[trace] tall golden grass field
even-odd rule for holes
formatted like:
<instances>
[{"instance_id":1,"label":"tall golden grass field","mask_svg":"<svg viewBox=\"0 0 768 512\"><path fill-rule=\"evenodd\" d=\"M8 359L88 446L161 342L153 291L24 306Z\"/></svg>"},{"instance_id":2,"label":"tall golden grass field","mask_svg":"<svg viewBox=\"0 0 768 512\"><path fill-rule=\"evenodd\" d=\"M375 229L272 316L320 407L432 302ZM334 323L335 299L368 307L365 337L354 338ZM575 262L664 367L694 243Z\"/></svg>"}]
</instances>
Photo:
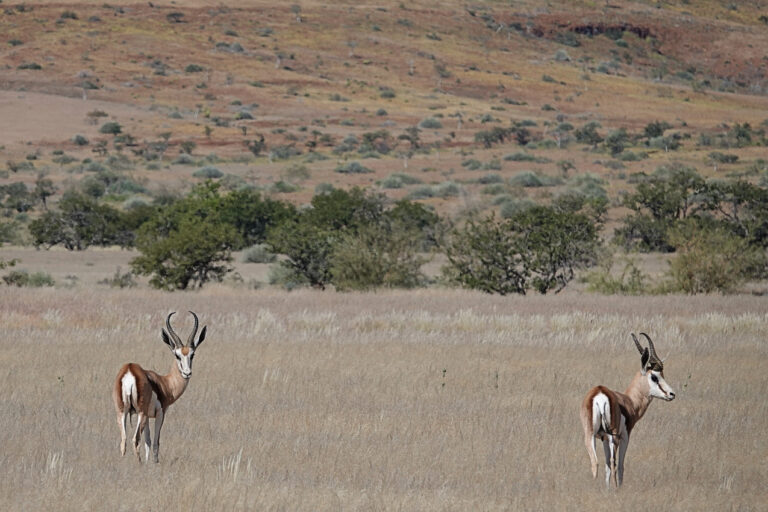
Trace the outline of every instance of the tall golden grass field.
<instances>
[{"instance_id":1,"label":"tall golden grass field","mask_svg":"<svg viewBox=\"0 0 768 512\"><path fill-rule=\"evenodd\" d=\"M365 510L766 510L768 473L767 318L764 297L609 297L582 295L500 297L455 290L347 294L309 291L243 290L214 286L195 293L165 293L147 290L0 288L0 449L0 502L3 510L243 510L284 511ZM173 324L184 340L193 326L188 310L195 311L209 332L195 359L191 381L183 397L168 410L161 438L159 464L138 464L132 453L120 458L118 425L110 396L116 372L127 361L166 373L174 360L159 336L168 312L178 311ZM601 465L599 479L592 480L577 410L586 391L599 383L622 392L641 364L629 333L648 332L665 362L665 376L679 396L671 403L656 400L632 433L623 488L606 492Z\"/></svg>"}]
</instances>

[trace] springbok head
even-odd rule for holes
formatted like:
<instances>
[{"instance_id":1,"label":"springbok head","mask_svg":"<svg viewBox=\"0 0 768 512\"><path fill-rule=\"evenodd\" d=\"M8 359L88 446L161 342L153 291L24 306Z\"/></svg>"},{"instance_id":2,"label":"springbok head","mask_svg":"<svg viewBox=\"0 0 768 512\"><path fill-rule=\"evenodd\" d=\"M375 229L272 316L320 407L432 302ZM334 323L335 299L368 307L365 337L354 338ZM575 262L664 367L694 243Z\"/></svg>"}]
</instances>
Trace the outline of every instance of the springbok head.
<instances>
[{"instance_id":1,"label":"springbok head","mask_svg":"<svg viewBox=\"0 0 768 512\"><path fill-rule=\"evenodd\" d=\"M664 378L663 371L663 360L657 356L654 345L650 337L645 333L639 333L646 338L648 342L648 347L643 348L633 332L631 336L637 348L641 355L641 371L643 375L647 377L651 396L670 401L675 398L675 392L667 383Z\"/></svg>"},{"instance_id":2,"label":"springbok head","mask_svg":"<svg viewBox=\"0 0 768 512\"><path fill-rule=\"evenodd\" d=\"M205 339L207 326L203 327L199 336L195 339L198 328L198 317L194 312L189 311L194 318L194 327L185 345L172 327L170 321L175 312L170 313L166 320L166 324L167 330L162 328L162 340L170 348L176 359L178 368L181 374L184 379L190 379L192 372L192 362L196 350Z\"/></svg>"}]
</instances>

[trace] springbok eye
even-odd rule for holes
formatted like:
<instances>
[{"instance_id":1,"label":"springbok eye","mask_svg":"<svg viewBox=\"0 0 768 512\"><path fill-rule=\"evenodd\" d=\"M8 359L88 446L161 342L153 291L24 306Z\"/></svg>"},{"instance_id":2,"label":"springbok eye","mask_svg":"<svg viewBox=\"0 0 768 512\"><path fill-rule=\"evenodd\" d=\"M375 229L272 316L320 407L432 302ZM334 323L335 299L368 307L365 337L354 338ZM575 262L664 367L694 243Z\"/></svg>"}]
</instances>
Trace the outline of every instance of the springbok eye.
<instances>
[{"instance_id":1,"label":"springbok eye","mask_svg":"<svg viewBox=\"0 0 768 512\"><path fill-rule=\"evenodd\" d=\"M658 383L658 377L655 375L653 375L652 374L651 379L654 383Z\"/></svg>"}]
</instances>

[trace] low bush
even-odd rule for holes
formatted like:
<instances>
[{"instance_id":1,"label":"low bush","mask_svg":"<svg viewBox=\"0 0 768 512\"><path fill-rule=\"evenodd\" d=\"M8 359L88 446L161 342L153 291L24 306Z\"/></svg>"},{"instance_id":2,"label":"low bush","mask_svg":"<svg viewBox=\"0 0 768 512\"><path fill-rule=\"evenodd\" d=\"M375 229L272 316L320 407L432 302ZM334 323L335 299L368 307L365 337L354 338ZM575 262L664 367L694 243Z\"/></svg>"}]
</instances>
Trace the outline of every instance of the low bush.
<instances>
[{"instance_id":1,"label":"low bush","mask_svg":"<svg viewBox=\"0 0 768 512\"><path fill-rule=\"evenodd\" d=\"M212 166L205 166L195 171L192 175L197 178L212 179L219 178L223 176L223 172L217 168Z\"/></svg>"},{"instance_id":2,"label":"low bush","mask_svg":"<svg viewBox=\"0 0 768 512\"><path fill-rule=\"evenodd\" d=\"M522 171L509 179L510 185L522 187L537 187L552 186L554 179L531 171Z\"/></svg>"},{"instance_id":3,"label":"low bush","mask_svg":"<svg viewBox=\"0 0 768 512\"><path fill-rule=\"evenodd\" d=\"M419 127L423 129L439 129L443 128L442 123L437 119L433 117L428 117L423 120L419 123Z\"/></svg>"},{"instance_id":4,"label":"low bush","mask_svg":"<svg viewBox=\"0 0 768 512\"><path fill-rule=\"evenodd\" d=\"M85 136L78 134L72 138L72 142L77 145L80 146L88 145L89 141Z\"/></svg>"},{"instance_id":5,"label":"low bush","mask_svg":"<svg viewBox=\"0 0 768 512\"><path fill-rule=\"evenodd\" d=\"M516 199L508 199L501 203L500 214L502 218L507 219L511 218L537 205L533 200L526 198L518 198Z\"/></svg>"},{"instance_id":6,"label":"low bush","mask_svg":"<svg viewBox=\"0 0 768 512\"><path fill-rule=\"evenodd\" d=\"M21 287L49 287L54 286L55 282L53 278L48 273L42 272L29 273L27 270L13 270L2 278L6 285Z\"/></svg>"},{"instance_id":7,"label":"low bush","mask_svg":"<svg viewBox=\"0 0 768 512\"><path fill-rule=\"evenodd\" d=\"M268 263L272 263L277 260L277 256L270 250L270 246L266 244L256 244L244 252L242 259L243 263L257 263L261 264Z\"/></svg>"},{"instance_id":8,"label":"low bush","mask_svg":"<svg viewBox=\"0 0 768 512\"><path fill-rule=\"evenodd\" d=\"M134 288L138 286L136 279L131 271L121 272L121 268L118 266L115 272L111 278L106 278L97 282L100 284L107 285L113 288L118 288L122 289L127 288Z\"/></svg>"},{"instance_id":9,"label":"low bush","mask_svg":"<svg viewBox=\"0 0 768 512\"><path fill-rule=\"evenodd\" d=\"M595 270L588 273L584 278L588 291L598 293L609 295L639 295L649 293L649 276L638 267L636 259L627 256L620 259L623 264L621 272L617 275L612 271L614 264L613 258L608 258Z\"/></svg>"},{"instance_id":10,"label":"low bush","mask_svg":"<svg viewBox=\"0 0 768 512\"><path fill-rule=\"evenodd\" d=\"M346 164L340 165L335 168L335 172L346 174L354 174L373 173L373 170L364 166L358 162L353 161Z\"/></svg>"},{"instance_id":11,"label":"low bush","mask_svg":"<svg viewBox=\"0 0 768 512\"><path fill-rule=\"evenodd\" d=\"M732 293L748 279L757 275L766 267L766 253L759 248L749 245L748 241L722 228L702 226L694 222L686 222L679 225L669 231L669 241L676 251L676 256L669 261L669 269L667 273L672 291L678 291L690 294L707 293Z\"/></svg>"}]
</instances>

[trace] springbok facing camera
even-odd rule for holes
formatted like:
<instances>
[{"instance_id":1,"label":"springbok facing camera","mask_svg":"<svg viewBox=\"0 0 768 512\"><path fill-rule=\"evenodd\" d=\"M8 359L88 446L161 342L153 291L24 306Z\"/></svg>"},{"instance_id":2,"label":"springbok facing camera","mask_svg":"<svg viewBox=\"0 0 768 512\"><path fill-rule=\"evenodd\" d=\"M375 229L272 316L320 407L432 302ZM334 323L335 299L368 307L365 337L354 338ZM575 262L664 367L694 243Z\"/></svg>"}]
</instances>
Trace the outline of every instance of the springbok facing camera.
<instances>
[{"instance_id":1,"label":"springbok facing camera","mask_svg":"<svg viewBox=\"0 0 768 512\"><path fill-rule=\"evenodd\" d=\"M587 451L590 458L593 478L597 477L598 465L596 450L596 439L602 439L605 455L606 484L609 489L612 474L616 487L620 486L623 480L624 460L631 432L635 425L643 416L654 397L669 401L675 399L675 391L665 382L663 374L663 360L658 358L651 338L646 333L639 333L647 339L649 347L643 348L635 335L631 334L635 344L641 355L641 367L624 393L613 391L603 386L598 386L591 389L582 403L580 413Z\"/></svg>"},{"instance_id":2,"label":"springbok facing camera","mask_svg":"<svg viewBox=\"0 0 768 512\"><path fill-rule=\"evenodd\" d=\"M198 316L190 311L194 319L194 327L185 346L172 328L170 322L171 317L175 312L170 313L166 320L167 331L162 329L162 340L171 349L176 361L167 375L160 375L153 371L144 369L136 363L128 363L122 366L118 372L113 390L113 398L117 414L117 419L121 432L121 442L120 447L121 455L125 455L126 447L126 431L129 415L139 414L133 438L134 451L140 463L139 445L142 431L145 439L145 461L149 460L151 440L148 422L148 418L154 418L155 436L153 448L154 462L158 463L160 433L167 410L184 392L191 376L192 361L196 350L205 338L207 326L203 327L198 338L194 340L198 327Z\"/></svg>"}]
</instances>

